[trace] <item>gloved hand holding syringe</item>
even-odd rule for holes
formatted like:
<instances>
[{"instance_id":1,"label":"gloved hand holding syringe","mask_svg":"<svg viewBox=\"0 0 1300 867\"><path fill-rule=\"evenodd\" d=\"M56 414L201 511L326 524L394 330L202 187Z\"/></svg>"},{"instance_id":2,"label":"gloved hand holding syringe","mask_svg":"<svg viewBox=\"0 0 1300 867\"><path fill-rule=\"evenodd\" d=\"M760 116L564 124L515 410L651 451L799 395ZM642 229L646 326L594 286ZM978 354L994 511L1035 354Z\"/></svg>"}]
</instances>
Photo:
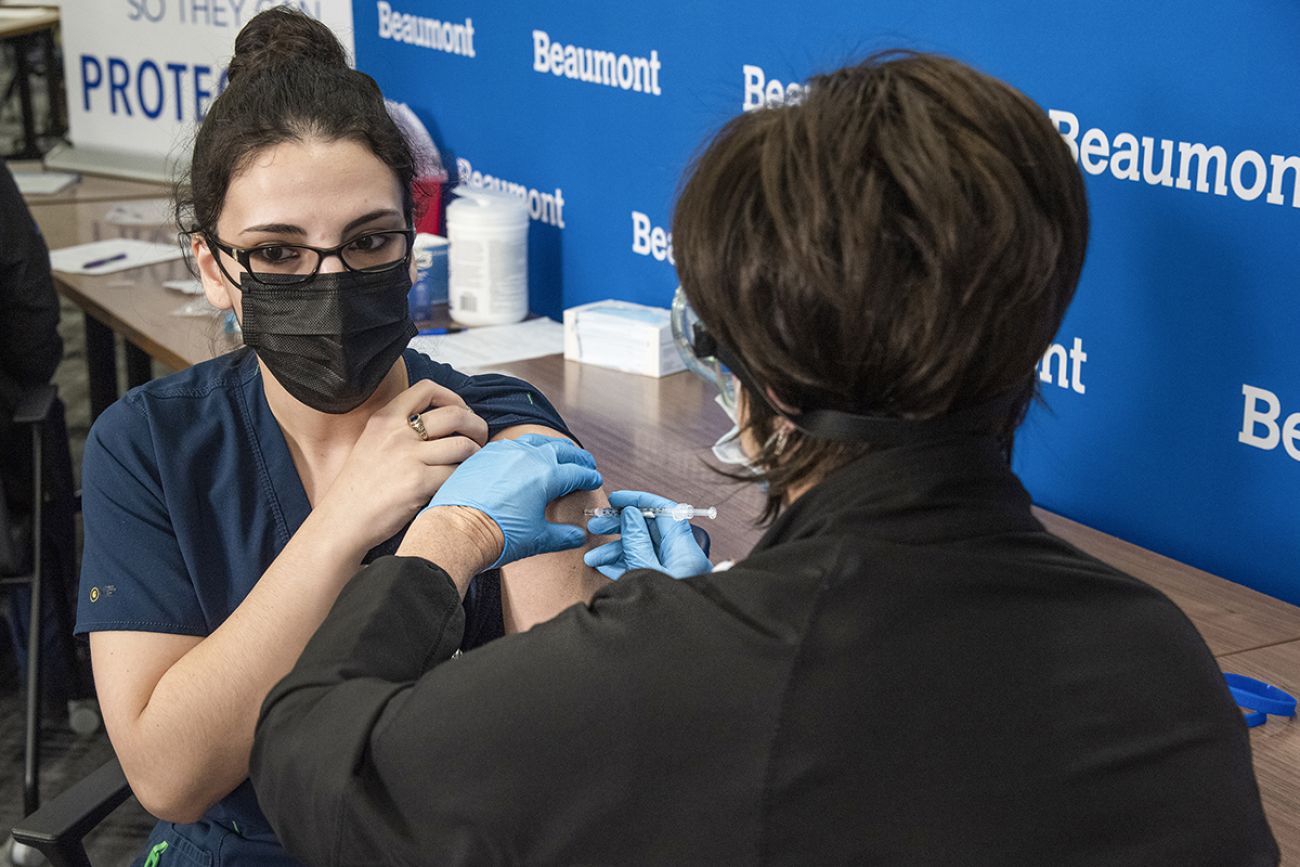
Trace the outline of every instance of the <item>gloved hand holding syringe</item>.
<instances>
[{"instance_id":1,"label":"gloved hand holding syringe","mask_svg":"<svg viewBox=\"0 0 1300 867\"><path fill-rule=\"evenodd\" d=\"M682 503L678 503L671 506L638 509L645 518L669 517L676 521L685 521L697 518L717 519L717 507L705 507L701 508ZM623 509L614 507L586 508L583 514L588 517L619 517Z\"/></svg>"},{"instance_id":2,"label":"gloved hand holding syringe","mask_svg":"<svg viewBox=\"0 0 1300 867\"><path fill-rule=\"evenodd\" d=\"M689 522L692 517L716 518L717 507L699 508L673 501L653 493L621 490L609 493L609 507L589 510L588 531L592 536L615 535L619 537L589 550L584 554L584 563L616 581L628 570L652 569L680 579L710 572L712 566Z\"/></svg>"}]
</instances>

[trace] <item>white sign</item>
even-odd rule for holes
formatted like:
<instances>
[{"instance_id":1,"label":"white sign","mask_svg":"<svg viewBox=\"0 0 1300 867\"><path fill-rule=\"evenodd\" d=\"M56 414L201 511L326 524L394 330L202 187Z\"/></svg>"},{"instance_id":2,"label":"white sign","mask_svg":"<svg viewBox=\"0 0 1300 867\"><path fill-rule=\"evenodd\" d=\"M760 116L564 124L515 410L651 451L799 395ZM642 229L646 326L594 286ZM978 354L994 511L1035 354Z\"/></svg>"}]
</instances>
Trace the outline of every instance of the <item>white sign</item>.
<instances>
[{"instance_id":1,"label":"white sign","mask_svg":"<svg viewBox=\"0 0 1300 867\"><path fill-rule=\"evenodd\" d=\"M258 12L280 4L299 9L331 27L351 56L353 43L352 0L131 0L64 0L61 19L71 141L78 150L150 159L161 169L166 163L187 162L194 126L225 85L225 70L239 29Z\"/></svg>"}]
</instances>

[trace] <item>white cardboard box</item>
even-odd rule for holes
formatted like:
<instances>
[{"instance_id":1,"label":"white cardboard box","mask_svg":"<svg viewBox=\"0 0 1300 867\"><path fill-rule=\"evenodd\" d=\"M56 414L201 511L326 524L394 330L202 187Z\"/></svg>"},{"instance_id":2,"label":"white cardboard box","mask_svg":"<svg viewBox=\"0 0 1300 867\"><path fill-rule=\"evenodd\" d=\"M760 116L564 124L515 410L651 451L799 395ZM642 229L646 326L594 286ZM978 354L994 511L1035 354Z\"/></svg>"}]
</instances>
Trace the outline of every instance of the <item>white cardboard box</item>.
<instances>
[{"instance_id":1,"label":"white cardboard box","mask_svg":"<svg viewBox=\"0 0 1300 867\"><path fill-rule=\"evenodd\" d=\"M669 310L613 299L578 306L564 311L565 359L653 377L661 377L684 369L684 365L673 342Z\"/></svg>"}]
</instances>

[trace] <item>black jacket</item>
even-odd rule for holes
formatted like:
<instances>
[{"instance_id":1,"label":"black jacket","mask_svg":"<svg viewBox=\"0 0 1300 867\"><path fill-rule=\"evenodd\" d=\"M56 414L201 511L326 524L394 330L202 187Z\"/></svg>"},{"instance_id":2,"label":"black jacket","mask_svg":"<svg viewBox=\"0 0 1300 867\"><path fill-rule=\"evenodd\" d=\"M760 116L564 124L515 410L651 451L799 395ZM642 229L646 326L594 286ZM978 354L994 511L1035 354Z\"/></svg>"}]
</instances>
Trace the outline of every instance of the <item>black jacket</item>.
<instances>
[{"instance_id":1,"label":"black jacket","mask_svg":"<svg viewBox=\"0 0 1300 867\"><path fill-rule=\"evenodd\" d=\"M53 285L48 252L44 240L7 167L0 168L0 408L10 411L22 392L50 381L62 357L62 340L58 333L59 301Z\"/></svg>"},{"instance_id":2,"label":"black jacket","mask_svg":"<svg viewBox=\"0 0 1300 867\"><path fill-rule=\"evenodd\" d=\"M801 498L733 569L679 582L653 572L635 573L547 623L450 660L462 630L461 606L445 572L419 559L388 558L354 577L291 674L267 697L253 750L252 777L263 807L290 852L315 864L628 864L1135 865L1272 865L1279 857L1261 809L1245 728L1206 646L1183 614L1157 591L1094 560L1044 531L993 440L961 440L887 450L845 468Z\"/></svg>"},{"instance_id":3,"label":"black jacket","mask_svg":"<svg viewBox=\"0 0 1300 867\"><path fill-rule=\"evenodd\" d=\"M0 485L10 506L26 514L32 509L31 434L27 429L19 429L12 425L13 410L24 392L49 383L63 355L63 342L58 332L59 301L53 284L47 246L6 165L0 164Z\"/></svg>"}]
</instances>

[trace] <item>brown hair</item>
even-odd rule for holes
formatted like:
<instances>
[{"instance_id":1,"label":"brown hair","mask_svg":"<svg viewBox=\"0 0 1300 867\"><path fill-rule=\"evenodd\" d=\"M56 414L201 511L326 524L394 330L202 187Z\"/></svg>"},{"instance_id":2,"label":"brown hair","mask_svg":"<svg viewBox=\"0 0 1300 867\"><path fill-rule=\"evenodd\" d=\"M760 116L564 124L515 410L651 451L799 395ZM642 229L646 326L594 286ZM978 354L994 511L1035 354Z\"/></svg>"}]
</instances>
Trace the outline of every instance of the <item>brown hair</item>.
<instances>
[{"instance_id":1,"label":"brown hair","mask_svg":"<svg viewBox=\"0 0 1300 867\"><path fill-rule=\"evenodd\" d=\"M1040 108L1014 88L952 59L927 54L889 52L813 80L802 104L756 110L735 118L723 127L690 169L672 220L677 266L684 291L707 327L780 402L798 410L827 409L921 420L942 416L1013 391L1018 396L998 432L1009 443L1036 391L1035 366L1055 334L1077 284L1086 248L1088 217L1083 181L1064 143ZM796 431L786 444L773 436L779 417L763 395L746 394L749 432L763 446L756 460L770 489L764 520L774 519L790 486L818 479L872 449L871 444L830 442Z\"/></svg>"},{"instance_id":2,"label":"brown hair","mask_svg":"<svg viewBox=\"0 0 1300 867\"><path fill-rule=\"evenodd\" d=\"M349 67L345 50L326 25L296 10L276 5L252 17L237 35L228 71L228 86L212 104L196 135L188 176L177 185L176 216L180 232L200 231L214 234L230 182L253 155L264 148L284 142L318 138L328 141L352 140L363 144L392 170L400 185L408 223L412 215L412 185L415 169L409 145L388 112L383 95L372 78Z\"/></svg>"}]
</instances>

